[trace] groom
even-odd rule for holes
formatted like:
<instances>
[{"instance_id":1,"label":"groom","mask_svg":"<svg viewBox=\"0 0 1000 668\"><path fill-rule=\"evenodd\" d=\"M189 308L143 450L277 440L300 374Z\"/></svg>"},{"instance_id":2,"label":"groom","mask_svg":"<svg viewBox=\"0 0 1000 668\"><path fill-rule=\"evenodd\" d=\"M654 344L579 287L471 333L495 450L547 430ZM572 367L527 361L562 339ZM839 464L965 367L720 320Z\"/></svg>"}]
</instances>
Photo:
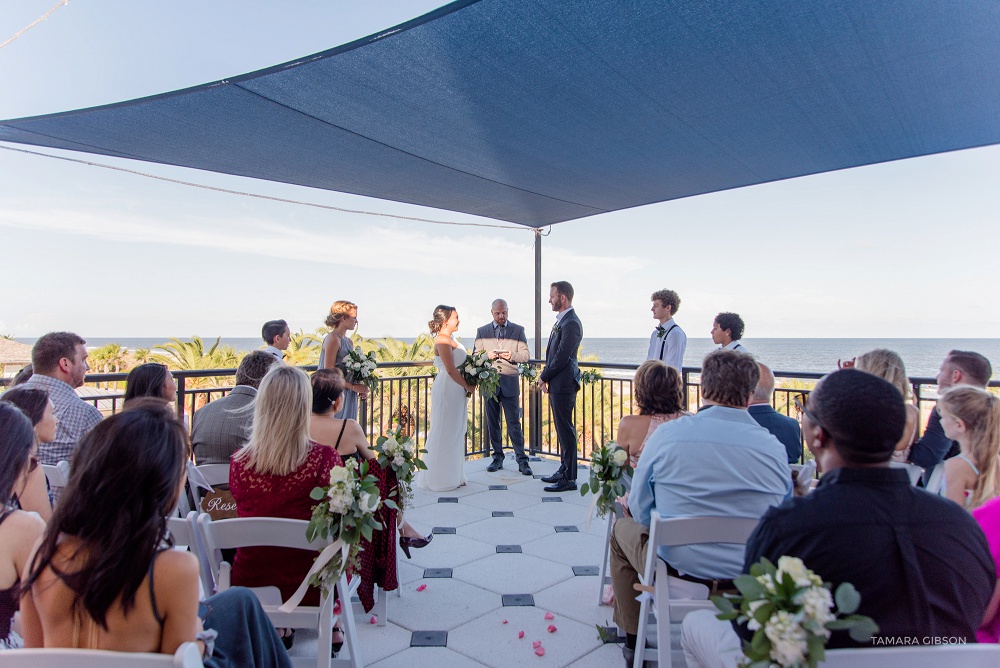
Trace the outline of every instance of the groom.
<instances>
[{"instance_id":1,"label":"groom","mask_svg":"<svg viewBox=\"0 0 1000 668\"><path fill-rule=\"evenodd\" d=\"M506 418L508 436L513 446L520 473L527 476L532 475L524 449L524 438L519 415L519 377L517 364L529 361L529 351L523 326L508 321L508 306L505 300L497 299L492 304L493 321L477 329L474 351L486 351L490 360L494 360L501 375L497 394L485 401L488 435L492 446L493 460L486 470L492 472L502 469L504 460L501 423L501 406Z\"/></svg>"},{"instance_id":2,"label":"groom","mask_svg":"<svg viewBox=\"0 0 1000 668\"><path fill-rule=\"evenodd\" d=\"M572 304L574 293L573 287L566 281L551 283L549 303L557 315L547 346L545 367L540 375L540 388L549 395L549 403L554 419L561 456L561 464L556 473L541 480L553 484L543 489L547 492L563 492L577 489L577 439L573 416L577 394L580 387L580 374L577 362L578 351L583 335L582 323L575 313Z\"/></svg>"}]
</instances>

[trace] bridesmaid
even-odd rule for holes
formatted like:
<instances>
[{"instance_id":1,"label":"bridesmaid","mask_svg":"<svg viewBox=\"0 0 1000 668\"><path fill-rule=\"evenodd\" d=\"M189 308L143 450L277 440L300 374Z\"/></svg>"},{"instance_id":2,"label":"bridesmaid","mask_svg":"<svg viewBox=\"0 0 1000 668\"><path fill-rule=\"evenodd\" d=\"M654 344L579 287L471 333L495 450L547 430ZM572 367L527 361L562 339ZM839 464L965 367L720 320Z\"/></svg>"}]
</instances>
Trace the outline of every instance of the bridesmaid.
<instances>
[{"instance_id":1,"label":"bridesmaid","mask_svg":"<svg viewBox=\"0 0 1000 668\"><path fill-rule=\"evenodd\" d=\"M349 301L337 300L331 306L325 324L332 330L324 339L318 365L318 369L331 368L339 368L346 378L347 372L344 360L353 349L353 343L346 333L357 328L357 305ZM368 389L364 384L345 383L343 407L333 416L339 419L358 419L358 398L367 399Z\"/></svg>"}]
</instances>

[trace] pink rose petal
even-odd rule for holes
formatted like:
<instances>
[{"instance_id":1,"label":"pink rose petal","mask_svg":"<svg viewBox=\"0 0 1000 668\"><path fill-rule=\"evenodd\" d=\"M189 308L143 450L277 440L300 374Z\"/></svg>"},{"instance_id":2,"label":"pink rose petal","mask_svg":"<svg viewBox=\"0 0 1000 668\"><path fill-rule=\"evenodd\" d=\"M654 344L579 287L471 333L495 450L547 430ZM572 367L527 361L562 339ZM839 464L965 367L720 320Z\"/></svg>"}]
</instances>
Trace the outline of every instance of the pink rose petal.
<instances>
[{"instance_id":1,"label":"pink rose petal","mask_svg":"<svg viewBox=\"0 0 1000 668\"><path fill-rule=\"evenodd\" d=\"M427 585L425 584L420 584L416 589L416 591L420 592L424 591L427 587Z\"/></svg>"},{"instance_id":2,"label":"pink rose petal","mask_svg":"<svg viewBox=\"0 0 1000 668\"><path fill-rule=\"evenodd\" d=\"M540 648L542 643L540 642L542 641L535 640L537 641L533 641L532 644L533 648Z\"/></svg>"},{"instance_id":3,"label":"pink rose petal","mask_svg":"<svg viewBox=\"0 0 1000 668\"><path fill-rule=\"evenodd\" d=\"M554 625L550 625L547 627L547 631L550 633L554 633L557 629L558 628Z\"/></svg>"},{"instance_id":4,"label":"pink rose petal","mask_svg":"<svg viewBox=\"0 0 1000 668\"><path fill-rule=\"evenodd\" d=\"M552 620L554 619L554 615L550 612L546 612L544 616L545 621L546 620Z\"/></svg>"},{"instance_id":5,"label":"pink rose petal","mask_svg":"<svg viewBox=\"0 0 1000 668\"><path fill-rule=\"evenodd\" d=\"M519 631L518 636L519 639L523 639L525 635L525 633L522 629L522 631Z\"/></svg>"},{"instance_id":6,"label":"pink rose petal","mask_svg":"<svg viewBox=\"0 0 1000 668\"><path fill-rule=\"evenodd\" d=\"M338 600L335 604L333 610L333 615L337 615L341 614L342 610L341 602Z\"/></svg>"},{"instance_id":7,"label":"pink rose petal","mask_svg":"<svg viewBox=\"0 0 1000 668\"><path fill-rule=\"evenodd\" d=\"M545 651L544 647L538 646L540 647L535 648L534 652L538 657L544 656L545 652Z\"/></svg>"},{"instance_id":8,"label":"pink rose petal","mask_svg":"<svg viewBox=\"0 0 1000 668\"><path fill-rule=\"evenodd\" d=\"M503 619L502 622L502 624L508 624L508 620L507 619Z\"/></svg>"},{"instance_id":9,"label":"pink rose petal","mask_svg":"<svg viewBox=\"0 0 1000 668\"><path fill-rule=\"evenodd\" d=\"M373 615L370 618L369 623L373 625L377 624L378 620L377 621L377 616Z\"/></svg>"}]
</instances>

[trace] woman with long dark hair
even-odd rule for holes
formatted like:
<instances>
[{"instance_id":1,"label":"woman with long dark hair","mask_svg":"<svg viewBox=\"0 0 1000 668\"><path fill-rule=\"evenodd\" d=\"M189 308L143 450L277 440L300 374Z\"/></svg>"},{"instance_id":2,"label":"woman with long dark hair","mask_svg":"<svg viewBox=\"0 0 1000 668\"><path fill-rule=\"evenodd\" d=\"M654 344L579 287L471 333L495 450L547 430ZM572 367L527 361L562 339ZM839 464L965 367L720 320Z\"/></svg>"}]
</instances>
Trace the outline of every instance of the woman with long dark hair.
<instances>
[{"instance_id":1,"label":"woman with long dark hair","mask_svg":"<svg viewBox=\"0 0 1000 668\"><path fill-rule=\"evenodd\" d=\"M39 387L14 387L0 395L0 402L10 403L20 409L28 418L33 426L37 444L52 442L56 437L58 419L55 414L55 408L46 389ZM10 500L13 505L27 511L36 512L46 522L51 518L52 507L48 492L46 480L42 466L35 466L29 473L22 490Z\"/></svg>"},{"instance_id":2,"label":"woman with long dark hair","mask_svg":"<svg viewBox=\"0 0 1000 668\"><path fill-rule=\"evenodd\" d=\"M126 380L126 388L122 401L127 404L140 397L154 397L170 403L174 402L176 398L177 388L176 382L166 365L158 363L144 363L133 368L129 373Z\"/></svg>"},{"instance_id":3,"label":"woman with long dark hair","mask_svg":"<svg viewBox=\"0 0 1000 668\"><path fill-rule=\"evenodd\" d=\"M198 562L192 554L167 548L166 516L176 505L185 481L185 464L190 453L183 426L160 400L137 400L131 408L101 422L80 441L68 484L40 543L25 572L21 605L25 644L29 647L69 647L172 654L184 642L211 638L203 630L199 613ZM206 600L205 626L219 631L214 655L206 659L206 665L290 666L290 662L274 631L252 593L236 587Z\"/></svg>"},{"instance_id":4,"label":"woman with long dark hair","mask_svg":"<svg viewBox=\"0 0 1000 668\"><path fill-rule=\"evenodd\" d=\"M20 575L27 563L32 549L44 530L44 522L32 513L13 508L5 501L0 512L0 650L22 647L22 640L11 628L14 615L18 608L20 593ZM15 406L9 403L0 403L0 461L4 462L0 469L0 499L7 500L14 496L20 496L33 469L38 470L38 461L34 457L35 437L30 420Z\"/></svg>"}]
</instances>

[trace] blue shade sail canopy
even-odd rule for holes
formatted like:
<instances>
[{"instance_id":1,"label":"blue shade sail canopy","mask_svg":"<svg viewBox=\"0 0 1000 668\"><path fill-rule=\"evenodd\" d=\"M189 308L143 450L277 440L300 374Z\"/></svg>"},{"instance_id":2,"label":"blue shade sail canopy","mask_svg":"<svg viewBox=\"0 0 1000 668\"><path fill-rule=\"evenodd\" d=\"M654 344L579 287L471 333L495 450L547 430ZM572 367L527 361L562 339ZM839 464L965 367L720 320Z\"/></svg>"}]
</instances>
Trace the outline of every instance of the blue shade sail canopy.
<instances>
[{"instance_id":1,"label":"blue shade sail canopy","mask_svg":"<svg viewBox=\"0 0 1000 668\"><path fill-rule=\"evenodd\" d=\"M994 0L815 0L461 0L390 30L306 58L226 80L133 101L44 116L0 122L0 140L187 167L375 197L538 226L695 195L851 167L1000 143L1000 4Z\"/></svg>"}]
</instances>

